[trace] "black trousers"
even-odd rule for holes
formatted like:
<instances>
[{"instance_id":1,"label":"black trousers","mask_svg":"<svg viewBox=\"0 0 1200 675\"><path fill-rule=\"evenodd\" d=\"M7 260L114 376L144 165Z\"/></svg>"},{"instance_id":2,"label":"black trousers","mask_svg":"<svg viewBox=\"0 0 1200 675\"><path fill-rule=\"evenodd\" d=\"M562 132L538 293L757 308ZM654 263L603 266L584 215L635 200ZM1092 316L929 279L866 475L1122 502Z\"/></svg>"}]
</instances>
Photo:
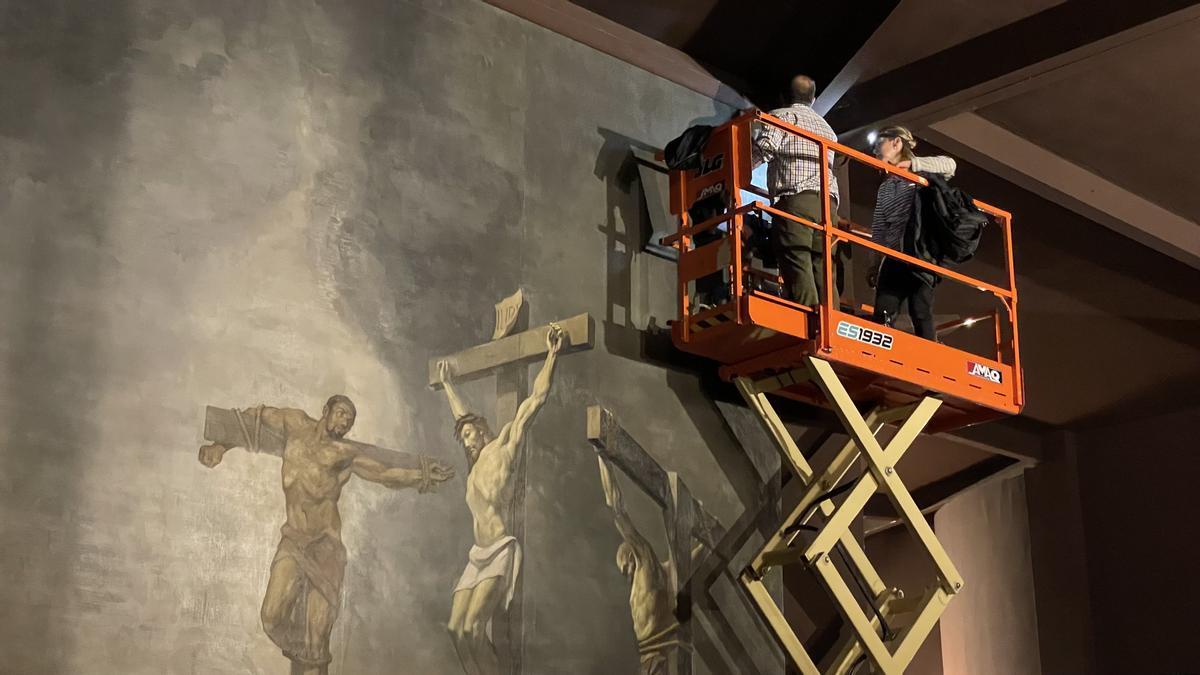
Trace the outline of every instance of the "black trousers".
<instances>
[{"instance_id":1,"label":"black trousers","mask_svg":"<svg viewBox=\"0 0 1200 675\"><path fill-rule=\"evenodd\" d=\"M933 318L933 287L918 277L908 265L886 258L882 264L878 279L873 321L891 326L898 315L902 304L906 302L916 335L923 338L936 341L936 333Z\"/></svg>"}]
</instances>

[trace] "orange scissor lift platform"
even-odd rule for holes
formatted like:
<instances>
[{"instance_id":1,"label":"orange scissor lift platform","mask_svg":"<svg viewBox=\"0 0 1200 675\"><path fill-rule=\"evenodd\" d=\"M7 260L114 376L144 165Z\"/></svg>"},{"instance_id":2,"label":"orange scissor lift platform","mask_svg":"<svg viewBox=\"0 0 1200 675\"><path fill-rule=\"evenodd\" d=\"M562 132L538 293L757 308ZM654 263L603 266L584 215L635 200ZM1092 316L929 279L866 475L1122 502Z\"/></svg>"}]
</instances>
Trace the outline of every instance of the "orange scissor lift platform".
<instances>
[{"instance_id":1,"label":"orange scissor lift platform","mask_svg":"<svg viewBox=\"0 0 1200 675\"><path fill-rule=\"evenodd\" d=\"M1007 284L1005 288L912 257L872 242L868 237L830 225L829 172L822 172L823 223L812 222L775 209L763 201L745 201L743 191L766 198L766 192L752 183L752 126L756 124L805 137L820 147L820 154L837 154L923 186L924 178L755 110L714 129L704 149L700 171L670 171L671 212L679 217L679 230L662 241L678 250L679 314L671 329L677 349L718 361L723 379L779 377L774 394L820 406L828 405L820 388L805 375L806 356L828 361L857 405L893 407L915 404L932 392L943 402L926 430L933 434L1019 413L1025 403L1017 333L1017 295L1013 268L1011 214L978 201L976 205L998 223L1003 233ZM994 312L995 353L985 357L884 326L833 303L834 244L861 246L995 296L1004 310ZM807 307L759 289L756 280L780 281L776 274L755 267L747 245L747 216L789 219L820 232L825 239L823 301L818 307ZM717 307L694 308L692 288L697 279L721 273L730 299ZM729 198L727 211L702 223L690 223L688 209L698 200L722 192ZM695 238L704 232L712 242L696 245Z\"/></svg>"}]
</instances>

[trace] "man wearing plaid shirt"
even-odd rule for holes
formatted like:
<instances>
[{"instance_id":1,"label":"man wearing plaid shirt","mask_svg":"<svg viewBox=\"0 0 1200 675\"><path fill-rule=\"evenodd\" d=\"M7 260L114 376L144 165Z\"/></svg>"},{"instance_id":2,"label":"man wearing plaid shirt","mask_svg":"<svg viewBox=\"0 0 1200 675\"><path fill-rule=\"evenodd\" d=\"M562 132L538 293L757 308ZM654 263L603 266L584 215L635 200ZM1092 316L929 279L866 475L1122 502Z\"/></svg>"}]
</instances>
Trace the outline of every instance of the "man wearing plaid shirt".
<instances>
[{"instance_id":1,"label":"man wearing plaid shirt","mask_svg":"<svg viewBox=\"0 0 1200 675\"><path fill-rule=\"evenodd\" d=\"M768 187L776 208L819 224L823 219L820 170L825 163L818 159L818 146L812 141L770 125L760 125L754 141L754 164L768 163ZM821 302L820 288L824 279L824 241L822 232L776 216L773 220L773 230L786 297L804 305L815 306ZM791 82L792 105L771 111L771 115L800 128L833 141L838 137L826 122L811 106L815 98L816 86L812 78L799 74ZM836 178L829 172L829 184L832 212L831 222L836 221L838 190ZM834 153L830 150L827 163L832 164Z\"/></svg>"}]
</instances>

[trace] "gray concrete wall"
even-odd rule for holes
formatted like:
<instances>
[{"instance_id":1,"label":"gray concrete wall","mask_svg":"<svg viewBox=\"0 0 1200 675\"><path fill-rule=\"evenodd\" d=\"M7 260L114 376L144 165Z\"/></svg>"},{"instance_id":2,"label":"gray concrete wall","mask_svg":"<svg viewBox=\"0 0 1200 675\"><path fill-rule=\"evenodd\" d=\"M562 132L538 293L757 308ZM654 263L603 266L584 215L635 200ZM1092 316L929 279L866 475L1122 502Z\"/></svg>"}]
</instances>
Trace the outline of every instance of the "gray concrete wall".
<instances>
[{"instance_id":1,"label":"gray concrete wall","mask_svg":"<svg viewBox=\"0 0 1200 675\"><path fill-rule=\"evenodd\" d=\"M597 349L564 357L553 393L529 443L526 568L527 673L626 673L637 669L625 582L612 563L617 542L584 433L584 408L601 402L668 468L677 469L717 518L729 524L755 495L754 471L692 379L643 362L634 330L671 317L670 264L634 255L640 208L623 170L629 141L662 144L690 122L726 112L702 97L473 0L253 2L16 0L0 5L0 372L0 673L285 673L288 665L261 630L258 612L283 515L278 458L233 451L211 471L196 462L205 406L292 405L316 415L328 395L343 392L358 402L357 440L436 456L456 465L461 476L429 496L351 480L341 499L349 558L342 611L333 634L334 673L454 673L458 667L443 624L472 537L461 475L465 470L442 399L425 387L426 360L488 339L493 303L519 286L527 290L535 323L587 311L599 319ZM489 415L495 402L490 386L479 382L465 391ZM634 494L635 518L650 531L658 513Z\"/></svg>"}]
</instances>

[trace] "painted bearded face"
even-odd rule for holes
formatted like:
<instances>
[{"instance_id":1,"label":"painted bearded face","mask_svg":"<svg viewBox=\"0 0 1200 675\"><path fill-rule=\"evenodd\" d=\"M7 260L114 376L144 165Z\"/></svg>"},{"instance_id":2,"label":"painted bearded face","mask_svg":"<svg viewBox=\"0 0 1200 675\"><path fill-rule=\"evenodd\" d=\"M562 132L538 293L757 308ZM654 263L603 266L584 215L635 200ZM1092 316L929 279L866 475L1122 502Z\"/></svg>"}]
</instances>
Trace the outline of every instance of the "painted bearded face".
<instances>
[{"instance_id":1,"label":"painted bearded face","mask_svg":"<svg viewBox=\"0 0 1200 675\"><path fill-rule=\"evenodd\" d=\"M487 442L486 434L480 426L469 423L463 426L461 434L461 441L472 463L476 461Z\"/></svg>"},{"instance_id":2,"label":"painted bearded face","mask_svg":"<svg viewBox=\"0 0 1200 675\"><path fill-rule=\"evenodd\" d=\"M337 402L327 411L327 427L330 435L336 438L342 438L349 432L353 425L356 417L356 412L352 407L341 402Z\"/></svg>"}]
</instances>

